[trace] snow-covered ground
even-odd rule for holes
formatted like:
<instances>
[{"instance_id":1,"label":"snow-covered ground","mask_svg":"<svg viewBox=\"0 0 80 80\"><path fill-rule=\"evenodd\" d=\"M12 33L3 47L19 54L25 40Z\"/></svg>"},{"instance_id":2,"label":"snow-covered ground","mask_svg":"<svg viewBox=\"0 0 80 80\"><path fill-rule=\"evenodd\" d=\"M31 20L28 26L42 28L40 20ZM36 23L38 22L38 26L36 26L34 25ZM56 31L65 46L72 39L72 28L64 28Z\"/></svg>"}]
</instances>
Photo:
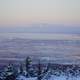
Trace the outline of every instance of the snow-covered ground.
<instances>
[{"instance_id":1,"label":"snow-covered ground","mask_svg":"<svg viewBox=\"0 0 80 80\"><path fill-rule=\"evenodd\" d=\"M37 77L25 78L27 77L21 75L17 77L16 80L37 80Z\"/></svg>"},{"instance_id":2,"label":"snow-covered ground","mask_svg":"<svg viewBox=\"0 0 80 80\"><path fill-rule=\"evenodd\" d=\"M64 75L58 76L54 76L52 75L49 80L80 80L80 77L74 77L72 76L73 77L62 76Z\"/></svg>"},{"instance_id":3,"label":"snow-covered ground","mask_svg":"<svg viewBox=\"0 0 80 80\"><path fill-rule=\"evenodd\" d=\"M80 80L80 77L69 77L61 75L62 76L56 76L52 75L49 79L41 79L44 80ZM37 80L37 77L31 78L27 78L23 76L21 76L16 80Z\"/></svg>"}]
</instances>

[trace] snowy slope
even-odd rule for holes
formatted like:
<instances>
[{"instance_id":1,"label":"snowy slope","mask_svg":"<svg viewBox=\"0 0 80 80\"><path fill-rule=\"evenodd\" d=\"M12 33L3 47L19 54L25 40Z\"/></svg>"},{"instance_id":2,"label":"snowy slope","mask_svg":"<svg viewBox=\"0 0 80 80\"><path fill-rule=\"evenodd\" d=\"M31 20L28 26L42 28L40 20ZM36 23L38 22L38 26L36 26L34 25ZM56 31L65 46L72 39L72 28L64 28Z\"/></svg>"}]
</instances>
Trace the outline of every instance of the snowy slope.
<instances>
[{"instance_id":1,"label":"snowy slope","mask_svg":"<svg viewBox=\"0 0 80 80\"><path fill-rule=\"evenodd\" d=\"M17 77L16 80L37 80L37 78L36 77L32 78L27 78L24 76L21 75Z\"/></svg>"},{"instance_id":2,"label":"snowy slope","mask_svg":"<svg viewBox=\"0 0 80 80\"><path fill-rule=\"evenodd\" d=\"M80 77L69 77L69 78L65 76L61 75L63 76L53 76L53 75L48 79L44 79L45 80L80 80ZM27 78L23 76L19 76L21 77L16 80L37 80L37 78L36 77L32 78ZM42 79L42 80L43 80L43 79Z\"/></svg>"},{"instance_id":3,"label":"snowy slope","mask_svg":"<svg viewBox=\"0 0 80 80\"><path fill-rule=\"evenodd\" d=\"M61 75L62 76L54 76L52 75L49 80L80 80L80 77L69 77Z\"/></svg>"}]
</instances>

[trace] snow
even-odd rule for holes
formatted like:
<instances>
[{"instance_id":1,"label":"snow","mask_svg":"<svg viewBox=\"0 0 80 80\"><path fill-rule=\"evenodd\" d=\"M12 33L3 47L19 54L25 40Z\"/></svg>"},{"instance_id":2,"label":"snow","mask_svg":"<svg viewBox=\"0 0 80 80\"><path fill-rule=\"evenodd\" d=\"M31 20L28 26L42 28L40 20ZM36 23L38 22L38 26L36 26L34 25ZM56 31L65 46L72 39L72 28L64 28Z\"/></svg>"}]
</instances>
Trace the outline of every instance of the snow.
<instances>
[{"instance_id":1,"label":"snow","mask_svg":"<svg viewBox=\"0 0 80 80\"><path fill-rule=\"evenodd\" d=\"M63 76L53 76L53 75L48 79L44 79L45 80L80 80L80 77L74 77L66 78L68 77L61 75ZM20 78L16 80L37 80L37 78L36 77L32 78L27 78L23 76L20 76ZM42 79L42 80L43 80L43 79Z\"/></svg>"},{"instance_id":2,"label":"snow","mask_svg":"<svg viewBox=\"0 0 80 80\"><path fill-rule=\"evenodd\" d=\"M35 78L28 78L25 80L37 80L36 76Z\"/></svg>"},{"instance_id":3,"label":"snow","mask_svg":"<svg viewBox=\"0 0 80 80\"><path fill-rule=\"evenodd\" d=\"M24 76L21 75L17 77L16 80L37 80L37 77L33 77L27 78Z\"/></svg>"},{"instance_id":4,"label":"snow","mask_svg":"<svg viewBox=\"0 0 80 80\"><path fill-rule=\"evenodd\" d=\"M61 75L62 76L54 76L52 75L49 80L80 80L80 77L69 77Z\"/></svg>"}]
</instances>

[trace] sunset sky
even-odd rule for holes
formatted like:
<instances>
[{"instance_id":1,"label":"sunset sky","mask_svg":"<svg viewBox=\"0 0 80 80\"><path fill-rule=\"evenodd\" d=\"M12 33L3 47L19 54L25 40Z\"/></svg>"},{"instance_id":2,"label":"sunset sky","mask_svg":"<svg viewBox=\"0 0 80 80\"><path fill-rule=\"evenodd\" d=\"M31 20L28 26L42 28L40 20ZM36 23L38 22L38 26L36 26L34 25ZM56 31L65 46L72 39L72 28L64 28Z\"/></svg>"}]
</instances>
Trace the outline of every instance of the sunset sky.
<instances>
[{"instance_id":1,"label":"sunset sky","mask_svg":"<svg viewBox=\"0 0 80 80\"><path fill-rule=\"evenodd\" d=\"M59 23L64 24L79 24L80 22L80 0L0 0L0 26L5 25L5 26L8 25L18 25L22 24L20 25L35 23L52 23L61 24Z\"/></svg>"}]
</instances>

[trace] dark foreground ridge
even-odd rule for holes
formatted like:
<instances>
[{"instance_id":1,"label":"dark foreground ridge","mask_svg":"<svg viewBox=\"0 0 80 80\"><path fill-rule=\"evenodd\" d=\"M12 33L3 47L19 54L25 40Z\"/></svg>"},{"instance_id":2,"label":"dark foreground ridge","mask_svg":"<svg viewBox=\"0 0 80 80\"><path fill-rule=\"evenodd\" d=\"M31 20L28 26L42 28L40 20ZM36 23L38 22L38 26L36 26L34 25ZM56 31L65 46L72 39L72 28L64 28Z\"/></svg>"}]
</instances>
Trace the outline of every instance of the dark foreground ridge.
<instances>
[{"instance_id":1,"label":"dark foreground ridge","mask_svg":"<svg viewBox=\"0 0 80 80\"><path fill-rule=\"evenodd\" d=\"M44 64L39 60L38 59L38 63L34 63L33 65L31 58L29 57L27 57L24 63L20 63L19 66L17 66L11 63L7 66L7 65L4 67L0 69L0 80L54 80L52 79L48 79L52 76L50 75L57 76L58 77L62 75L67 76L66 80L68 80L68 78L72 76L76 77L80 76L80 65L71 64L67 65L69 64L56 64L48 63Z\"/></svg>"}]
</instances>

